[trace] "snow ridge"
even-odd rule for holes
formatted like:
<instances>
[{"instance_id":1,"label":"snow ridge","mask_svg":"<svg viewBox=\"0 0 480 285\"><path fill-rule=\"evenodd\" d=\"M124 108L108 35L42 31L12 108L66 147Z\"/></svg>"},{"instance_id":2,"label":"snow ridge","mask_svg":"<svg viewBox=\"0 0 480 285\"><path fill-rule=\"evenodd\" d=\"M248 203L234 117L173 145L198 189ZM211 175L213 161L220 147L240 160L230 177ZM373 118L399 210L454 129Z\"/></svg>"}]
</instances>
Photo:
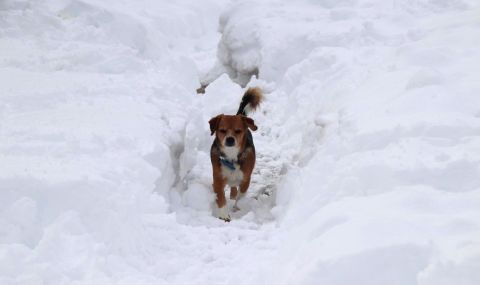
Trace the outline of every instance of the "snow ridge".
<instances>
[{"instance_id":1,"label":"snow ridge","mask_svg":"<svg viewBox=\"0 0 480 285\"><path fill-rule=\"evenodd\" d=\"M282 1L178 1L171 3L144 0L132 2L77 0L39 1L8 0L0 3L0 284L415 284L480 284L480 166L480 84L476 77L479 71L478 3L465 0L429 1ZM260 128L253 134L258 156L250 190L229 224L216 218L211 182L209 119L221 113L234 114L244 91L240 86L259 86L266 93L264 105L252 117ZM209 77L211 82L204 95L194 94L199 82ZM220 67L212 77L211 66Z\"/></svg>"}]
</instances>

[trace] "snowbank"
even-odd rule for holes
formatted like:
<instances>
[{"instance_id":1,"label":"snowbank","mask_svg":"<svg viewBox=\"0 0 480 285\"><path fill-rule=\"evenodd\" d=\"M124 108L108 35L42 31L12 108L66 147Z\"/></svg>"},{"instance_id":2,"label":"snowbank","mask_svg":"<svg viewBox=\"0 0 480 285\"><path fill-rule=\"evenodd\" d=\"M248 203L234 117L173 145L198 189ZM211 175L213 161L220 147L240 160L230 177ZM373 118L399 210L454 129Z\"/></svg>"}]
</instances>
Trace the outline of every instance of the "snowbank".
<instances>
[{"instance_id":1,"label":"snowbank","mask_svg":"<svg viewBox=\"0 0 480 285\"><path fill-rule=\"evenodd\" d=\"M282 284L479 284L480 280L480 167L480 84L476 77L479 72L478 4L473 1L263 1L259 3L248 1L178 1L174 3L60 0L43 3L11 0L0 3L0 284ZM254 135L258 156L251 191L229 225L213 217L208 120L219 113L235 113L242 90L235 82L246 85L250 75L258 69L259 77L248 84L262 87L267 94L261 110L252 116L260 128ZM200 80L214 64L222 64L227 72L210 84L204 97L194 94Z\"/></svg>"},{"instance_id":2,"label":"snowbank","mask_svg":"<svg viewBox=\"0 0 480 285\"><path fill-rule=\"evenodd\" d=\"M480 128L478 94L480 83L472 77L479 72L480 55L474 49L479 43L474 26L478 25L475 15L479 8L460 1L436 2L414 5L391 3L375 4L360 1L316 6L317 17L303 19L304 28L297 30L296 38L306 38L299 46L315 46L300 61L287 69L284 76L270 71L271 63L259 72L273 77L278 86L272 97L288 93L294 108L284 123L286 135L302 132L302 146L311 145L311 139L318 144L318 151L305 164L299 159L299 168L290 172L279 187L276 212L280 228L288 231L280 256L281 269L276 269L271 278L281 284L478 284L480 276L475 268L480 268L479 225L480 173L478 152ZM277 49L266 42L263 48L265 55L279 53L302 54L304 50L286 44ZM322 136L314 131L314 123L325 127ZM279 35L281 28L272 24L279 32L263 31L267 35ZM288 33L278 37L276 42L289 40ZM315 9L308 3L308 11L298 13L306 16ZM283 9L290 14L301 6L290 9L288 5ZM264 18L263 25L268 26L269 19Z\"/></svg>"},{"instance_id":3,"label":"snowbank","mask_svg":"<svg viewBox=\"0 0 480 285\"><path fill-rule=\"evenodd\" d=\"M275 1L261 4L241 3L229 9L226 34L221 37L220 50L229 50L228 64L239 67L255 65L259 70L260 78L274 85L266 111L268 116L259 124L269 126L269 136L274 136L284 159L290 155L289 171L278 187L277 207L273 209L281 232L287 231L279 255L280 268L274 267L270 276L259 279L280 284L478 284L480 276L474 268L480 268L479 225L480 174L479 161L480 107L479 82L473 78L479 71L480 56L476 50L480 40L476 35L478 4L465 1L394 1L328 1L291 3ZM260 44L250 44L253 38ZM242 59L246 55L253 55L247 60Z\"/></svg>"}]
</instances>

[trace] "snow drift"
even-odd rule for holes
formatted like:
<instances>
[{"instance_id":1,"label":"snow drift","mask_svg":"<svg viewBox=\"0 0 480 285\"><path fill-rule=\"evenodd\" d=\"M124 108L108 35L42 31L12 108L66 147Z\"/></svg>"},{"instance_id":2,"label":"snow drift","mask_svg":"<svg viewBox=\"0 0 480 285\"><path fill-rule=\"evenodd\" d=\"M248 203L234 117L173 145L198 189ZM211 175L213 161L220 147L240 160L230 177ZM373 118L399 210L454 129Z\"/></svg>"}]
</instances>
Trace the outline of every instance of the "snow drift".
<instances>
[{"instance_id":1,"label":"snow drift","mask_svg":"<svg viewBox=\"0 0 480 285\"><path fill-rule=\"evenodd\" d=\"M172 4L150 1L123 2L82 0L35 2L10 0L0 3L0 284L436 284L480 284L480 104L478 14L480 8L475 1L450 0L446 1L244 1L178 1ZM260 129L253 135L259 156L249 195L229 224L216 219L211 184L208 120L219 113L235 113L242 91L240 85L259 86L268 94L261 110L252 116ZM210 84L202 97L194 93L199 83L215 63L231 69ZM259 79L247 77L257 69Z\"/></svg>"}]
</instances>

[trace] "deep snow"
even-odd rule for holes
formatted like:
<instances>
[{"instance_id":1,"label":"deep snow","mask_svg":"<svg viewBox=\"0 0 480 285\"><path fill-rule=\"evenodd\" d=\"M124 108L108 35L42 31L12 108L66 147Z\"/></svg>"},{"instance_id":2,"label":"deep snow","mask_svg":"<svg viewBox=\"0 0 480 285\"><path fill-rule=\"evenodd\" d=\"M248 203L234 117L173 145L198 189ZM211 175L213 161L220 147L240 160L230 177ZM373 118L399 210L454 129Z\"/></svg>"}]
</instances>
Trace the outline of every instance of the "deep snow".
<instances>
[{"instance_id":1,"label":"deep snow","mask_svg":"<svg viewBox=\"0 0 480 285\"><path fill-rule=\"evenodd\" d=\"M477 77L480 71L480 6L474 0L328 1L174 1L119 1L65 0L33 1L6 0L0 3L0 284L413 284L480 284L480 82ZM260 76L247 84L263 88L267 97L260 111L252 115L260 129L253 134L259 158L250 190L230 224L216 218L211 182L209 119L220 113L235 113L249 76L258 68ZM194 93L201 81L217 77L201 96Z\"/></svg>"}]
</instances>

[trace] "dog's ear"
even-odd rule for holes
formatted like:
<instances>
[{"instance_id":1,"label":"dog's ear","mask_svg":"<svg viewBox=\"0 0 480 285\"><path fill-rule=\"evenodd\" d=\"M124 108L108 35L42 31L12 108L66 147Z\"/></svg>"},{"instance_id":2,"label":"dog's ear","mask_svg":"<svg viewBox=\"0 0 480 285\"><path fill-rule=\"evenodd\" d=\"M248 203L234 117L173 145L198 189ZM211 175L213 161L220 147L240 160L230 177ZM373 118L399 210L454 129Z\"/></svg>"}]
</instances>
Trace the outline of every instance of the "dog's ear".
<instances>
[{"instance_id":1,"label":"dog's ear","mask_svg":"<svg viewBox=\"0 0 480 285\"><path fill-rule=\"evenodd\" d=\"M210 119L209 122L211 133L211 135L213 135L217 129L220 121L223 115L222 113L221 115L217 115L217 116Z\"/></svg>"},{"instance_id":2,"label":"dog's ear","mask_svg":"<svg viewBox=\"0 0 480 285\"><path fill-rule=\"evenodd\" d=\"M256 131L257 130L257 126L255 125L254 120L248 117L243 116L242 118L247 127L251 129L252 131Z\"/></svg>"}]
</instances>

